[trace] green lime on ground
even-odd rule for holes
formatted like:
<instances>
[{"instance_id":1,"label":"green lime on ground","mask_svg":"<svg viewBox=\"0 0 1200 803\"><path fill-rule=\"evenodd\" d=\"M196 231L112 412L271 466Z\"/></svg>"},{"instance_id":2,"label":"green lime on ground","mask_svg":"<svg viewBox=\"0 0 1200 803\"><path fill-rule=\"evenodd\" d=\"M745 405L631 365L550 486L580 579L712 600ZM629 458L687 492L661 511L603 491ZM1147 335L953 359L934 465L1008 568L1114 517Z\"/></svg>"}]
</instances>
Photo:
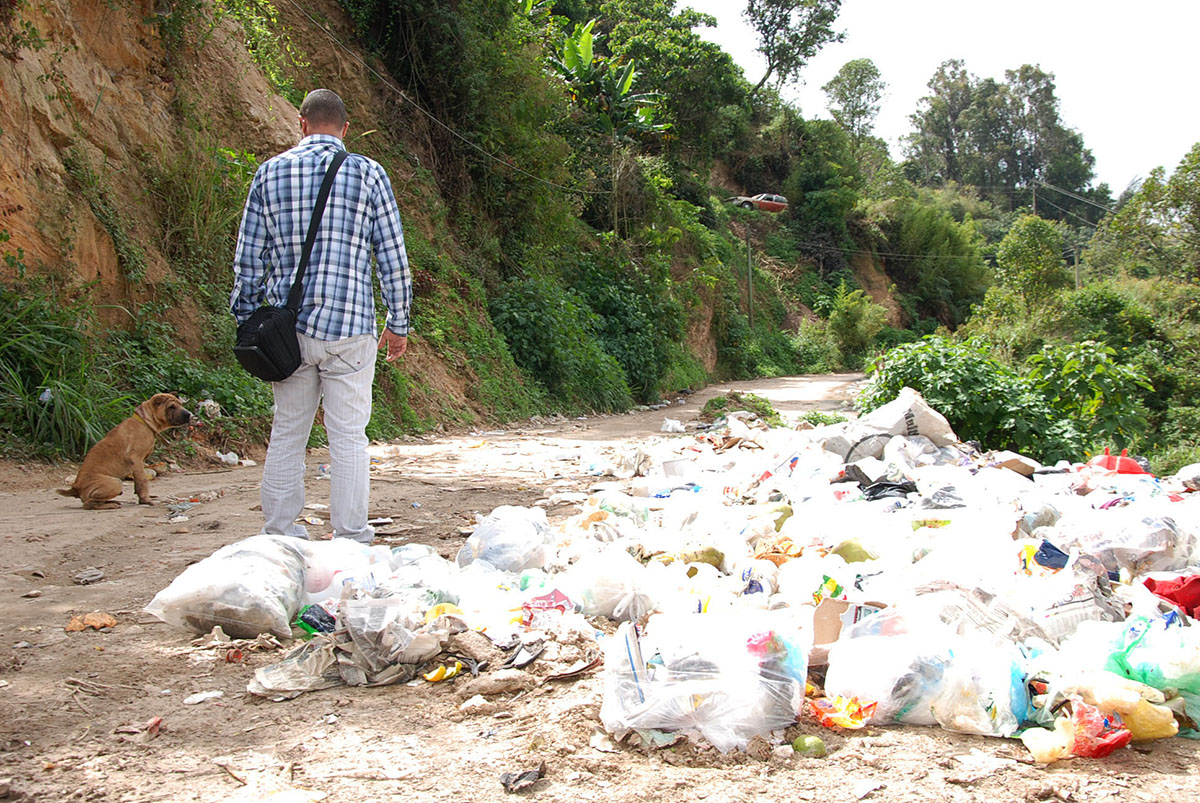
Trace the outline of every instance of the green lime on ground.
<instances>
[{"instance_id":1,"label":"green lime on ground","mask_svg":"<svg viewBox=\"0 0 1200 803\"><path fill-rule=\"evenodd\" d=\"M798 737L793 741L792 746L795 752L810 757L822 757L826 755L826 748L825 744L821 738L813 735L803 735Z\"/></svg>"}]
</instances>

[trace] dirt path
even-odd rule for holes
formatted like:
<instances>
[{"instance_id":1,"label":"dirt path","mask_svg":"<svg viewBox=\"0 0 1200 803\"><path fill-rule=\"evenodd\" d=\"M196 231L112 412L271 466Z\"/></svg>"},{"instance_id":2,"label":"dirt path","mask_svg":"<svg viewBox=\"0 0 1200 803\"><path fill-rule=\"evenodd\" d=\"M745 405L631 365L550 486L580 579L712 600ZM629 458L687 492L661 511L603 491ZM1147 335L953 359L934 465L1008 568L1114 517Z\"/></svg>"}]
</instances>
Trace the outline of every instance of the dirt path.
<instances>
[{"instance_id":1,"label":"dirt path","mask_svg":"<svg viewBox=\"0 0 1200 803\"><path fill-rule=\"evenodd\" d=\"M526 795L542 801L779 800L851 801L864 798L889 801L1188 800L1200 796L1194 743L1176 739L1130 750L1102 761L1074 760L1044 771L1013 760L990 772L971 769L954 758L977 750L1000 758L1025 759L1018 743L962 736L928 728L875 728L842 737L805 721L788 733L821 732L832 752L824 759L772 757L767 749L723 757L709 748L681 747L649 753L625 747L612 754L590 746L602 694L601 675L542 686L503 703L496 714L462 717L453 685L418 683L381 688L334 688L282 703L262 702L243 693L254 668L275 661L277 653L248 652L244 662L228 663L222 650L191 648L191 635L156 622L141 611L146 602L188 564L257 530L259 468L165 475L151 485L160 504L149 508L127 503L118 511L90 513L51 492L73 469L4 464L0 498L0 690L0 799L39 800L170 801L474 801L505 799L498 776L546 763L547 777ZM706 399L731 387L766 395L784 413L844 407L857 374L748 382L708 389L668 408L450 437L409 439L387 449L402 471L375 478L371 513L394 518L384 543L426 543L453 557L473 516L503 504L530 504L554 490L584 490L595 479L584 474L590 455L658 435L663 418L693 419ZM70 617L94 611L112 613L118 624L108 632L64 633ZM309 455L309 501L328 502L328 486L316 473L328 456L319 451ZM183 523L167 522L169 500L202 499ZM99 583L78 586L72 579L89 566L104 571ZM187 696L214 689L222 698L185 706ZM136 730L157 716L163 721L156 739Z\"/></svg>"}]
</instances>

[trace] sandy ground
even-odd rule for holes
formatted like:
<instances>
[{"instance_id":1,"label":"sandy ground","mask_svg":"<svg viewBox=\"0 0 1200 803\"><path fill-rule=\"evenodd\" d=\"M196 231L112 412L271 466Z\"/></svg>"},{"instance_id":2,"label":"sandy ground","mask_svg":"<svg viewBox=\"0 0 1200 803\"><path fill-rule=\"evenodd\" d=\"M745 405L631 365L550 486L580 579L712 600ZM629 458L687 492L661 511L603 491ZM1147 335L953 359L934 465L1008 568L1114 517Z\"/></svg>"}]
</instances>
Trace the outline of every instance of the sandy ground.
<instances>
[{"instance_id":1,"label":"sandy ground","mask_svg":"<svg viewBox=\"0 0 1200 803\"><path fill-rule=\"evenodd\" d=\"M158 506L135 506L128 483L121 510L90 512L52 492L75 468L7 463L0 468L0 665L0 799L140 801L472 801L505 799L498 776L546 765L546 777L522 795L541 801L855 801L1199 800L1198 745L1180 738L1136 747L1100 761L1075 759L1047 768L1031 766L1019 742L957 735L930 728L878 728L835 734L806 719L787 734L821 733L831 750L825 759L772 756L765 744L726 757L703 745L648 752L624 745L613 754L591 746L602 694L601 674L545 684L521 695L497 698L499 711L463 717L453 683L329 689L279 704L244 694L254 668L275 661L280 653L247 651L243 662L227 663L224 650L192 648L193 635L154 621L141 608L187 565L257 530L259 468L165 474L151 485ZM475 515L502 504L532 504L555 482L557 490L584 490L595 480L583 473L588 454L658 436L663 417L693 419L704 400L731 387L767 395L782 412L841 409L858 375L842 375L747 382L707 389L666 410L526 425L502 431L405 440L391 447L403 470L374 481L371 513L394 518L383 543L423 542L452 557ZM70 617L96 611L110 613L118 623L108 631L64 632ZM328 503L328 483L316 476L327 455L319 450L308 456L308 500ZM169 524L166 503L202 499L186 523ZM79 586L72 579L89 566L104 571L101 582ZM220 689L223 697L196 705L183 705L189 694ZM137 731L156 716L163 720L156 737ZM552 520L571 514L568 508L551 511Z\"/></svg>"}]
</instances>

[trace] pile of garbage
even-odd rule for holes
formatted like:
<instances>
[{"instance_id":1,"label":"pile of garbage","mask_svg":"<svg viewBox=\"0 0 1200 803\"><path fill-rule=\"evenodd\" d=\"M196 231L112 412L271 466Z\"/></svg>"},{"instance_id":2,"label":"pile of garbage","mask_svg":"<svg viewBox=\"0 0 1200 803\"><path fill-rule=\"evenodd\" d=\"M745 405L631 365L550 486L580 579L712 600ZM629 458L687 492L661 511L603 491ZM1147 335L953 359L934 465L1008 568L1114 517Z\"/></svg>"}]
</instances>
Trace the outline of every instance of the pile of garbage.
<instances>
[{"instance_id":1,"label":"pile of garbage","mask_svg":"<svg viewBox=\"0 0 1200 803\"><path fill-rule=\"evenodd\" d=\"M782 741L784 729L805 715L831 727L854 728L873 723L932 725L964 733L1021 738L1037 761L1103 756L1128 744L1180 735L1200 739L1200 549L1200 465L1161 479L1127 456L1100 456L1085 464L1045 466L1015 452L986 452L959 442L945 418L907 387L896 400L855 421L812 429L770 428L748 415L731 415L698 434L672 434L616 458L587 495L558 494L546 502L577 504L576 514L551 527L543 508L500 507L479 522L453 562L420 545L387 547L257 536L225 547L181 574L146 609L166 621L202 632L218 625L233 637L290 636L295 626L313 635L276 665L259 669L248 691L277 700L336 684L377 685L415 679L464 681L463 696L516 692L549 678L574 676L604 662L603 726L618 740L636 733L645 744L663 743L664 735L696 735L723 752L744 747L755 735ZM621 623L611 636L597 630L602 619Z\"/></svg>"}]
</instances>

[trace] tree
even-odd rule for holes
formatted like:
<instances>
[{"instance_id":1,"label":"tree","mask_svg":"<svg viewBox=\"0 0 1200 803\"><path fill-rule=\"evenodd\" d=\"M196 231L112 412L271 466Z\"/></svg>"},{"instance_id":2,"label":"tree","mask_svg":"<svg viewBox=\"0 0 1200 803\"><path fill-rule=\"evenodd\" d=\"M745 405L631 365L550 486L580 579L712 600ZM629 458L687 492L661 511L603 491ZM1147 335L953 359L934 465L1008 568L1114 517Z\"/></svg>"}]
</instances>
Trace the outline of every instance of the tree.
<instances>
[{"instance_id":1,"label":"tree","mask_svg":"<svg viewBox=\"0 0 1200 803\"><path fill-rule=\"evenodd\" d=\"M1026 215L1016 222L1000 243L997 253L997 277L1001 285L1015 292L1022 297L1028 306L1040 305L1050 298L1057 289L1068 286L1070 281L1062 255L1062 238L1052 223L1034 215Z\"/></svg>"},{"instance_id":2,"label":"tree","mask_svg":"<svg viewBox=\"0 0 1200 803\"><path fill-rule=\"evenodd\" d=\"M980 79L967 72L962 61L953 60L943 63L928 84L931 94L923 98L911 119L915 129L906 142L910 177L919 183L935 186L951 181L978 186L982 195L1008 210L1032 203L1034 188L1050 184L1055 195L1038 212L1051 219L1081 218L1088 224L1098 219L1098 210L1087 201L1104 204L1108 201L1108 187L1088 188L1093 176L1094 159L1078 132L1065 126L1060 119L1053 75L1029 64L1006 72L1004 83L991 78Z\"/></svg>"},{"instance_id":3,"label":"tree","mask_svg":"<svg viewBox=\"0 0 1200 803\"><path fill-rule=\"evenodd\" d=\"M827 43L843 41L844 33L834 31L833 26L840 10L841 0L748 0L744 15L760 38L758 50L767 60L767 69L761 80L751 91L751 98L774 76L779 85L795 80L808 61Z\"/></svg>"},{"instance_id":4,"label":"tree","mask_svg":"<svg viewBox=\"0 0 1200 803\"><path fill-rule=\"evenodd\" d=\"M1200 142L1197 142L1181 161L1168 180L1162 167L1155 168L1117 212L1102 221L1085 254L1089 266L1108 272L1122 269L1140 276L1152 274L1193 279L1200 278Z\"/></svg>"},{"instance_id":5,"label":"tree","mask_svg":"<svg viewBox=\"0 0 1200 803\"><path fill-rule=\"evenodd\" d=\"M960 164L966 145L962 116L971 107L975 78L967 72L962 60L944 61L927 84L932 93L921 99L919 109L909 118L916 130L908 138L908 157L915 168L916 178L920 183L938 185L951 181L962 183L963 173Z\"/></svg>"},{"instance_id":6,"label":"tree","mask_svg":"<svg viewBox=\"0 0 1200 803\"><path fill-rule=\"evenodd\" d=\"M696 32L697 27L715 27L715 18L686 8L675 14L675 0L608 0L601 6L598 27L608 31L604 41L614 59L638 63L640 84L661 94L662 120L672 126L671 143L705 157L727 146L723 136L721 110L726 107L744 105L747 90L739 69L719 45L704 40Z\"/></svg>"},{"instance_id":7,"label":"tree","mask_svg":"<svg viewBox=\"0 0 1200 803\"><path fill-rule=\"evenodd\" d=\"M887 87L878 69L868 57L847 62L831 80L822 87L828 98L827 106L834 118L850 135L857 149L871 133L880 108L880 102Z\"/></svg>"}]
</instances>

